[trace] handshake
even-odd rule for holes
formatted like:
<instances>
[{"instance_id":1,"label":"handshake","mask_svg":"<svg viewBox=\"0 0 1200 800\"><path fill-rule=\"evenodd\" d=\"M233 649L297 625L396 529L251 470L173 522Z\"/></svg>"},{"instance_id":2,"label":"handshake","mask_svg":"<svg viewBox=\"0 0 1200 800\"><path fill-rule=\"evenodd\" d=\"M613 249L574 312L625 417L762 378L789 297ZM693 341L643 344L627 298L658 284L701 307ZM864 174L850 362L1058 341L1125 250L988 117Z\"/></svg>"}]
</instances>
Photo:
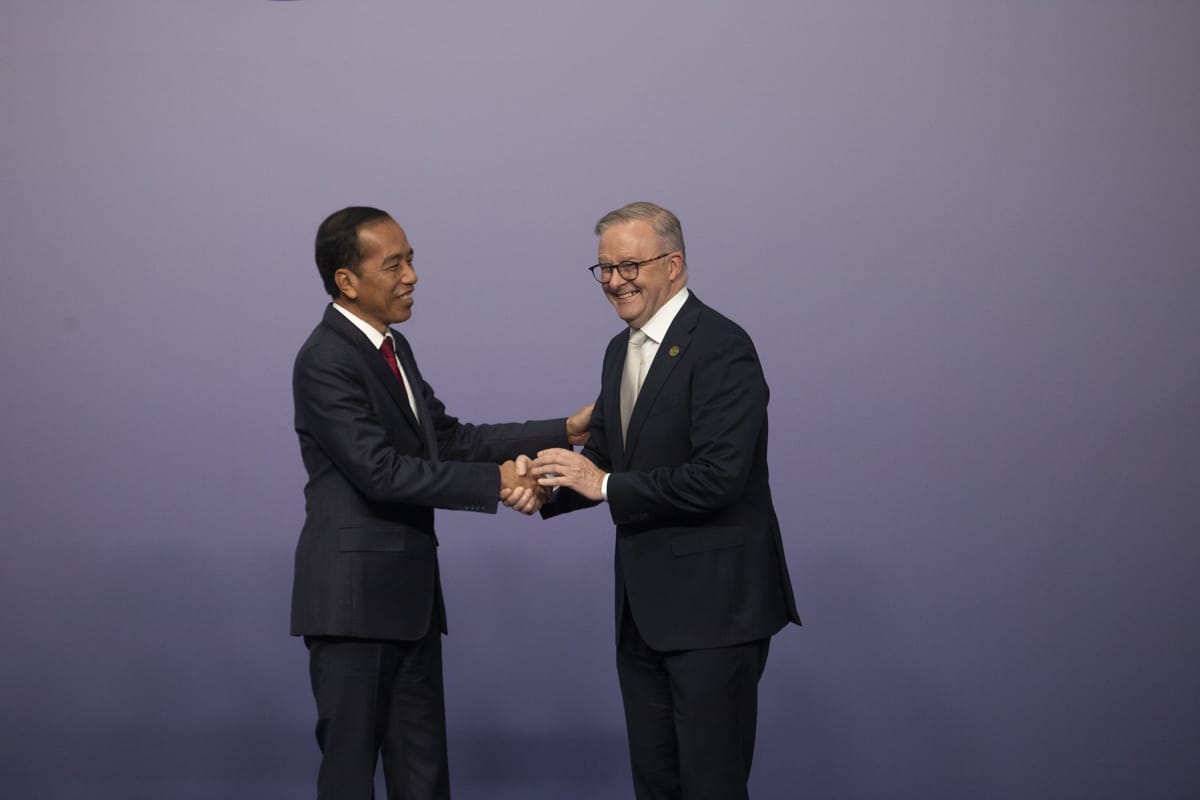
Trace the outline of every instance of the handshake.
<instances>
[{"instance_id":1,"label":"handshake","mask_svg":"<svg viewBox=\"0 0 1200 800\"><path fill-rule=\"evenodd\" d=\"M535 459L521 455L500 465L500 487L499 498L504 505L526 515L531 515L540 509L556 487L569 487L592 500L598 501L602 499L601 489L605 473L587 458L571 450L560 448L550 448L539 452ZM589 404L566 420L568 442L573 446L586 444L592 408Z\"/></svg>"}]
</instances>

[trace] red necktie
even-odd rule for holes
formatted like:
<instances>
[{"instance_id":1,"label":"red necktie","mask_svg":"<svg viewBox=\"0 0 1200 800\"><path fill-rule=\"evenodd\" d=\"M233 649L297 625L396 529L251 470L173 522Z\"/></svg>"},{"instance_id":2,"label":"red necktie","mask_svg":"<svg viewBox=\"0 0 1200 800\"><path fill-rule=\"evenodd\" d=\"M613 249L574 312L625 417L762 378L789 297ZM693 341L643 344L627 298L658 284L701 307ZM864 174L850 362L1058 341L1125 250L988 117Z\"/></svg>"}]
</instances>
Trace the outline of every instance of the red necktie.
<instances>
[{"instance_id":1,"label":"red necktie","mask_svg":"<svg viewBox=\"0 0 1200 800\"><path fill-rule=\"evenodd\" d=\"M400 366L396 361L396 347L391 342L391 336L384 336L383 343L379 345L379 349L391 370L391 374L396 375L396 380L400 381L400 385L404 387L404 393L408 398L408 408L413 409L413 416L420 420L421 415L416 412L416 401L408 387L408 381L404 379L404 374L400 370Z\"/></svg>"},{"instance_id":2,"label":"red necktie","mask_svg":"<svg viewBox=\"0 0 1200 800\"><path fill-rule=\"evenodd\" d=\"M407 389L407 385L399 368L395 353L393 342L390 336L385 336L380 349L382 354L390 369L400 383Z\"/></svg>"}]
</instances>

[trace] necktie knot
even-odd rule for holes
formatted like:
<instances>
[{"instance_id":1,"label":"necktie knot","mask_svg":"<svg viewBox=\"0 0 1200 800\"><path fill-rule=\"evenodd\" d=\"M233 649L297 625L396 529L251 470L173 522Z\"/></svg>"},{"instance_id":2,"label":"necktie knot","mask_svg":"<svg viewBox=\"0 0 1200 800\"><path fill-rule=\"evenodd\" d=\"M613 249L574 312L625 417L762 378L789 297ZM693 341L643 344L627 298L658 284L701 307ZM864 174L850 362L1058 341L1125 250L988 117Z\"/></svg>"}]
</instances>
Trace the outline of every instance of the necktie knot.
<instances>
[{"instance_id":1,"label":"necktie knot","mask_svg":"<svg viewBox=\"0 0 1200 800\"><path fill-rule=\"evenodd\" d=\"M404 389L410 407L415 417L419 417L414 396L410 385L402 372L396 357L393 340L390 336L385 335L379 349L387 365L394 376Z\"/></svg>"},{"instance_id":2,"label":"necktie knot","mask_svg":"<svg viewBox=\"0 0 1200 800\"><path fill-rule=\"evenodd\" d=\"M390 370L399 382L407 388L406 382L403 377L398 364L396 356L393 342L391 337L385 335L379 349Z\"/></svg>"},{"instance_id":3,"label":"necktie knot","mask_svg":"<svg viewBox=\"0 0 1200 800\"><path fill-rule=\"evenodd\" d=\"M630 347L639 348L645 343L648 337L646 333L639 329L634 329L630 331L629 342Z\"/></svg>"}]
</instances>

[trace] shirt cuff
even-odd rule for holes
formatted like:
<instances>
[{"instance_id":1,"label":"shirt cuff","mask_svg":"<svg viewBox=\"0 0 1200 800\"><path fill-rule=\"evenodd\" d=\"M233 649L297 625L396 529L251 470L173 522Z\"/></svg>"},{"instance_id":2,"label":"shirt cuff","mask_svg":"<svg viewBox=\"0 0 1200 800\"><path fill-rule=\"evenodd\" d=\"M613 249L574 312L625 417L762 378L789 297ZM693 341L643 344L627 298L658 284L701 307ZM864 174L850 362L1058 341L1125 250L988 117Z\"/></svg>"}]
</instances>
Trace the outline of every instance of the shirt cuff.
<instances>
[{"instance_id":1,"label":"shirt cuff","mask_svg":"<svg viewBox=\"0 0 1200 800\"><path fill-rule=\"evenodd\" d=\"M611 473L605 473L602 479L601 490L602 497L605 502L609 501L608 500L607 487L609 479Z\"/></svg>"}]
</instances>

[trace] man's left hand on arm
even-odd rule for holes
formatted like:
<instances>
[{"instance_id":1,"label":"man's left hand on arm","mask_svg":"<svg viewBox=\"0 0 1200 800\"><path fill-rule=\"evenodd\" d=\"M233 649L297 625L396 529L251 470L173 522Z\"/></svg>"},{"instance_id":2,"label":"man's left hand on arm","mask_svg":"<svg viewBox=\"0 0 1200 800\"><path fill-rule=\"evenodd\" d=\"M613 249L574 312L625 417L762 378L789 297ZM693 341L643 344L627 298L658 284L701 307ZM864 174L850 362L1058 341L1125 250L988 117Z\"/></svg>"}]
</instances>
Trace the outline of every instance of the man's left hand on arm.
<instances>
[{"instance_id":1,"label":"man's left hand on arm","mask_svg":"<svg viewBox=\"0 0 1200 800\"><path fill-rule=\"evenodd\" d=\"M594 404L579 409L576 413L567 418L566 422L567 436L569 443L573 446L581 446L587 443L589 436L589 426Z\"/></svg>"}]
</instances>

